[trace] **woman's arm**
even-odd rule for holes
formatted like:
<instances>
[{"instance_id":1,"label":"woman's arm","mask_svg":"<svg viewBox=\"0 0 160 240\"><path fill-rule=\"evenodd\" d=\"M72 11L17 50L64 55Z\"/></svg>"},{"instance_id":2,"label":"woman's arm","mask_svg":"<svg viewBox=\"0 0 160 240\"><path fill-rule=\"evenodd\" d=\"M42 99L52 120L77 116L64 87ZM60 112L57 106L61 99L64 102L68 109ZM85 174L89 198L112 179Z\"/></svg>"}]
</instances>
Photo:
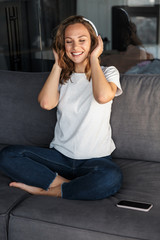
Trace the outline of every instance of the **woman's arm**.
<instances>
[{"instance_id":1,"label":"woman's arm","mask_svg":"<svg viewBox=\"0 0 160 240\"><path fill-rule=\"evenodd\" d=\"M59 99L59 93L58 88L59 84L59 80L62 69L59 67L58 62L58 57L57 53L53 50L54 55L55 59L55 64L54 64L50 74L49 75L42 89L39 94L38 98L38 102L39 102L41 107L47 110L50 110L57 106Z\"/></svg>"},{"instance_id":2,"label":"woman's arm","mask_svg":"<svg viewBox=\"0 0 160 240\"><path fill-rule=\"evenodd\" d=\"M98 57L102 54L103 50L103 42L100 36L98 36L98 44L91 54L90 58L91 68L91 73L93 89L93 94L95 99L98 103L103 104L108 102L113 99L115 95L117 90L117 86L114 83L110 82L107 81L105 76L103 72L99 63Z\"/></svg>"}]
</instances>

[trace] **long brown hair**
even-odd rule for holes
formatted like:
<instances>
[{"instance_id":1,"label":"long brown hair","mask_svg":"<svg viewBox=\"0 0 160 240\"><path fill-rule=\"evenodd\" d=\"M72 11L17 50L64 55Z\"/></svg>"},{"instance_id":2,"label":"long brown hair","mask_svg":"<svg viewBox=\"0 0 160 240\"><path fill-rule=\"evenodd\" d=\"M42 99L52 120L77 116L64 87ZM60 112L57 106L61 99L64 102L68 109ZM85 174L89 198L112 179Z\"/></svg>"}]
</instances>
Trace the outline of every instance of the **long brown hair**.
<instances>
[{"instance_id":1,"label":"long brown hair","mask_svg":"<svg viewBox=\"0 0 160 240\"><path fill-rule=\"evenodd\" d=\"M83 16L77 15L73 15L75 16L71 16L64 20L59 26L55 36L53 40L52 47L54 48L58 55L59 59L59 65L62 69L62 71L60 79L60 83L62 84L67 82L70 77L70 76L74 71L74 63L70 60L66 54L65 49L65 31L68 26L77 23L82 23L87 29L90 35L91 39L91 44L90 53L94 50L97 45L98 42L96 34L93 28L90 23L83 19ZM85 73L88 80L90 80L91 76L91 68L89 59L89 55L88 57L88 62L85 69Z\"/></svg>"}]
</instances>

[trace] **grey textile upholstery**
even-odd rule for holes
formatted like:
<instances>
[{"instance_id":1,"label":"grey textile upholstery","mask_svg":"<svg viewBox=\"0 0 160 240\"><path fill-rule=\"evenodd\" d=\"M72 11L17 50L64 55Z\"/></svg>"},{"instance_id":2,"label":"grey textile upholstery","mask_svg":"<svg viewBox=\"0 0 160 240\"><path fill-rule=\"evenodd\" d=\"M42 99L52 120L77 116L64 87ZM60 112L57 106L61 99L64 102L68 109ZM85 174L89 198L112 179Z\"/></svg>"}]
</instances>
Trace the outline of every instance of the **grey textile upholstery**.
<instances>
[{"instance_id":1,"label":"grey textile upholstery","mask_svg":"<svg viewBox=\"0 0 160 240\"><path fill-rule=\"evenodd\" d=\"M36 240L38 235L40 240L44 239L45 235L46 234L48 240L52 240L52 238L56 232L56 240L62 239L95 240L99 239L112 240L130 239L140 239L159 240L160 232L159 224L160 222L160 212L159 214L160 204L159 200L160 198L160 164L151 162L126 160L115 160L121 167L124 177L124 181L123 186L119 193L110 198L98 201L75 201L46 197L44 203L44 197L40 196L35 196L27 199L20 204L12 213L9 228L9 233L12 240L20 240L22 237L24 232L27 232L28 239L32 238L30 234L34 233L32 239ZM141 201L153 202L154 206L148 213L118 208L115 206L119 199L127 199L125 198ZM38 233L41 228L42 236ZM44 232L47 227L47 233ZM31 228L32 232L28 230Z\"/></svg>"},{"instance_id":2,"label":"grey textile upholstery","mask_svg":"<svg viewBox=\"0 0 160 240\"><path fill-rule=\"evenodd\" d=\"M38 146L47 147L53 137L54 132L54 128L56 120L55 116L56 112L54 108L52 111L47 111L42 109L37 101L38 95L49 73L26 73L7 71L0 71L0 111L1 115L0 124L0 145L5 144L10 144L17 145L15 144L28 145L34 145Z\"/></svg>"},{"instance_id":3,"label":"grey textile upholstery","mask_svg":"<svg viewBox=\"0 0 160 240\"><path fill-rule=\"evenodd\" d=\"M114 157L131 159L135 159L153 161L160 161L160 75L143 75L125 75L121 76L121 83L124 90L123 94L115 100L113 105L111 123L113 127L113 137L116 143L117 149L114 153Z\"/></svg>"},{"instance_id":4,"label":"grey textile upholstery","mask_svg":"<svg viewBox=\"0 0 160 240\"><path fill-rule=\"evenodd\" d=\"M160 240L160 234L160 153L160 75L121 75L121 82L123 91L123 95L114 99L112 110L111 124L113 131L113 135L117 148L113 154L113 160L121 167L123 174L123 185L119 192L115 195L107 199L96 201L74 201L51 197L41 196L33 196L19 189L11 188L8 185L11 180L0 173L0 240L42 240L46 239L51 240L129 240ZM49 111L42 110L37 102L37 95L49 73L29 73L0 71L0 110L1 114L0 123L0 147L2 148L8 144L20 144L42 146L47 147L54 134L54 127L56 120L56 109ZM147 213L143 212L117 208L116 203L122 199L126 199L153 203L153 208Z\"/></svg>"},{"instance_id":5,"label":"grey textile upholstery","mask_svg":"<svg viewBox=\"0 0 160 240\"><path fill-rule=\"evenodd\" d=\"M8 224L10 211L18 204L30 195L26 193L27 192L24 192L19 189L12 189L8 187L8 185L10 181L10 179L0 174L0 240L7 240Z\"/></svg>"}]
</instances>

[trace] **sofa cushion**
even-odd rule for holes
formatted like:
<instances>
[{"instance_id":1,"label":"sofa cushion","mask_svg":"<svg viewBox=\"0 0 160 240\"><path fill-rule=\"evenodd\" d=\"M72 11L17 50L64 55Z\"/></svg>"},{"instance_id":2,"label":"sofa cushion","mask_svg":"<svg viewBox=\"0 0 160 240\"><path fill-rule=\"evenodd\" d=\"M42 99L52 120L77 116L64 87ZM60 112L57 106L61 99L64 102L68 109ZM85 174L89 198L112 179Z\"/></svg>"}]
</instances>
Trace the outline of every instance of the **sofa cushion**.
<instances>
[{"instance_id":1,"label":"sofa cushion","mask_svg":"<svg viewBox=\"0 0 160 240\"><path fill-rule=\"evenodd\" d=\"M0 173L0 239L5 240L7 240L8 230L8 223L10 211L20 202L25 198L29 196L30 195L25 192L20 190L21 189L10 188L8 185L10 181L10 179L4 176Z\"/></svg>"},{"instance_id":2,"label":"sofa cushion","mask_svg":"<svg viewBox=\"0 0 160 240\"><path fill-rule=\"evenodd\" d=\"M160 75L151 75L121 75L121 79L122 89L124 90L123 94L119 97L114 99L113 107L112 110L111 123L113 131L113 138L116 144L117 148L113 155L116 158L137 159L153 161L157 161L160 162Z\"/></svg>"},{"instance_id":3,"label":"sofa cushion","mask_svg":"<svg viewBox=\"0 0 160 240\"><path fill-rule=\"evenodd\" d=\"M21 240L23 235L23 240L33 239L34 240L42 240L46 239L51 240L55 238L57 240L65 239L90 240L104 239L109 240L127 240L132 239L159 240L160 232L159 224L160 220L159 211L160 213L160 173L160 164L155 162L136 161L122 159L114 161L122 168L124 180L121 190L114 196L107 199L96 201L75 201L58 198L42 196L32 196L24 201L12 211L9 226L9 240ZM153 203L153 208L148 212L143 212L115 207L116 203L122 199L149 202Z\"/></svg>"},{"instance_id":4,"label":"sofa cushion","mask_svg":"<svg viewBox=\"0 0 160 240\"><path fill-rule=\"evenodd\" d=\"M0 71L0 111L1 115L0 122L0 144L36 145L37 146L48 146L53 136L54 128L56 120L56 110L48 111L41 109L37 100L38 95L49 73L28 73L20 72L4 71Z\"/></svg>"},{"instance_id":5,"label":"sofa cushion","mask_svg":"<svg viewBox=\"0 0 160 240\"><path fill-rule=\"evenodd\" d=\"M8 144L0 144L0 151L4 148L8 146Z\"/></svg>"}]
</instances>

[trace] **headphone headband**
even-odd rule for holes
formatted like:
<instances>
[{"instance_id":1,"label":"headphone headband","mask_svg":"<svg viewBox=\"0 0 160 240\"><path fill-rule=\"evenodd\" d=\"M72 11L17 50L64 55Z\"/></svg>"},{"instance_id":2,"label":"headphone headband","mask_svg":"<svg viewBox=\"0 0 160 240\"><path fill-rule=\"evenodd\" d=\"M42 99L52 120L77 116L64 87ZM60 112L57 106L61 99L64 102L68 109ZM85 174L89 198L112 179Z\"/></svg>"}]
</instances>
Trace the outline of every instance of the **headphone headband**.
<instances>
[{"instance_id":1,"label":"headphone headband","mask_svg":"<svg viewBox=\"0 0 160 240\"><path fill-rule=\"evenodd\" d=\"M83 18L83 20L87 21L92 27L94 30L97 36L98 36L98 32L94 24L92 23L94 22L92 22L86 18Z\"/></svg>"}]
</instances>

